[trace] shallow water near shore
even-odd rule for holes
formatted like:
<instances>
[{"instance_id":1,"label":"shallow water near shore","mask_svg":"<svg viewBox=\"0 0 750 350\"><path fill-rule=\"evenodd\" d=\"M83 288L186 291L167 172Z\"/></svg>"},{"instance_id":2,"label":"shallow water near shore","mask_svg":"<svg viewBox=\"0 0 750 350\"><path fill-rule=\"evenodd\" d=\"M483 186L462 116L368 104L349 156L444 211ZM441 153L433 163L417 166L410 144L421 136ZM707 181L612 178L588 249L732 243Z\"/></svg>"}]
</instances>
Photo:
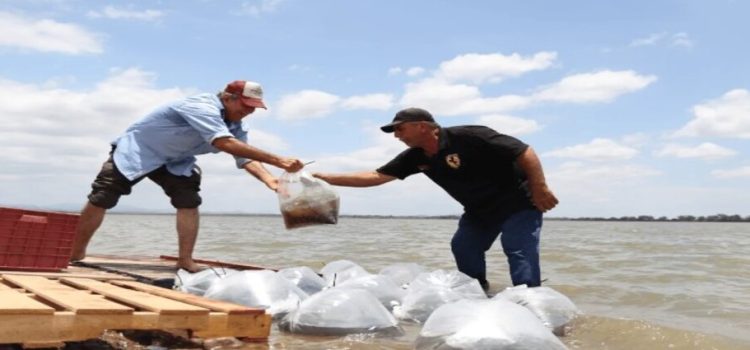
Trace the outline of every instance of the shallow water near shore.
<instances>
[{"instance_id":1,"label":"shallow water near shore","mask_svg":"<svg viewBox=\"0 0 750 350\"><path fill-rule=\"evenodd\" d=\"M542 234L542 273L546 285L568 296L583 312L561 340L572 349L750 349L750 256L750 223L606 222L579 222L546 220ZM453 219L365 218L340 217L338 225L325 225L286 230L281 216L203 215L195 254L197 258L214 259L278 268L304 265L318 271L328 262L340 259L352 260L373 274L393 263L414 262L431 269L455 269L449 243L457 222ZM147 215L109 214L92 242L88 251L93 254L144 255L176 255L176 237L173 215ZM401 324L406 334L397 338L383 338L366 335L355 335L344 337L316 337L292 335L273 328L269 343L252 345L260 349L411 349L420 329L418 324ZM497 241L487 254L488 277L492 285L491 291L496 292L510 285L507 264Z\"/></svg>"}]
</instances>

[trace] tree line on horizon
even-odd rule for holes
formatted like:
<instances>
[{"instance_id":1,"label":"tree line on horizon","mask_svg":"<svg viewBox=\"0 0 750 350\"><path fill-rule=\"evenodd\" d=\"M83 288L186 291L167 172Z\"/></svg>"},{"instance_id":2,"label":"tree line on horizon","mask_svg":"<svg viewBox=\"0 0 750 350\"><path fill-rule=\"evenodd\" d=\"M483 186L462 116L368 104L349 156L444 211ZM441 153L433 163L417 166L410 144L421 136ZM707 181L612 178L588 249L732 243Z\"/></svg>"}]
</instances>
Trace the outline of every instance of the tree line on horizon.
<instances>
[{"instance_id":1,"label":"tree line on horizon","mask_svg":"<svg viewBox=\"0 0 750 350\"><path fill-rule=\"evenodd\" d=\"M632 221L655 222L750 222L750 216L743 216L736 214L731 215L723 214L705 216L683 215L670 218L671 217L661 216L657 217L649 215L610 217L567 217L545 216L545 220L574 221ZM384 218L413 219L459 219L460 215L455 214L445 215L378 215L356 214L340 214L339 217L360 218ZM281 214L271 213L218 212L205 212L204 215L248 216L272 217L281 216ZM174 213L163 211L115 211L111 214L130 214L153 215L170 215Z\"/></svg>"},{"instance_id":2,"label":"tree line on horizon","mask_svg":"<svg viewBox=\"0 0 750 350\"><path fill-rule=\"evenodd\" d=\"M743 216L736 214L731 215L723 214L718 214L714 215L703 216L687 215L682 215L670 218L671 217L661 216L657 217L649 215L632 216L612 217L545 217L545 220L578 221L633 221L656 222L750 222L750 216ZM352 215L342 214L341 217L368 218L394 218L437 219L459 219L461 215L408 215L404 216L394 215Z\"/></svg>"},{"instance_id":3,"label":"tree line on horizon","mask_svg":"<svg viewBox=\"0 0 750 350\"><path fill-rule=\"evenodd\" d=\"M741 216L737 214L732 215L722 214L718 214L714 215L703 216L683 215L671 218L664 216L656 217L648 215L633 216L611 217L606 218L602 217L583 217L573 218L561 217L547 218L554 220L587 221L645 221L649 222L653 221L658 222L750 222L750 216Z\"/></svg>"}]
</instances>

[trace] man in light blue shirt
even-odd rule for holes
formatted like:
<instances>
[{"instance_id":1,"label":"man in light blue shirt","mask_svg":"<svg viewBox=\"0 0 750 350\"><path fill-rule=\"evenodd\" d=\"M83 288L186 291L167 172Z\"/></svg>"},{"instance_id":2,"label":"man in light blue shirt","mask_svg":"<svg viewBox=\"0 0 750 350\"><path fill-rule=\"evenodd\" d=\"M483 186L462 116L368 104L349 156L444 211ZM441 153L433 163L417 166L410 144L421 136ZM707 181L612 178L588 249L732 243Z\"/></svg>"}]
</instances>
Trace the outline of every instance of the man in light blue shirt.
<instances>
[{"instance_id":1,"label":"man in light blue shirt","mask_svg":"<svg viewBox=\"0 0 750 350\"><path fill-rule=\"evenodd\" d=\"M242 127L241 120L254 112L256 108L266 108L262 98L262 88L258 83L238 80L230 83L218 94L199 94L158 108L129 127L123 134L113 141L110 156L92 184L92 190L82 211L70 261L82 260L86 255L86 247L103 220L106 210L114 207L121 196L129 194L133 186L146 177L158 184L170 198L171 203L176 209L179 252L177 267L192 271L199 269L192 257L198 231L199 215L201 170L196 164L196 155L223 151L234 156L238 168L244 169L273 190L277 189L278 181L261 163L266 163L290 172L299 171L304 165L299 159L278 156L247 144L247 133Z\"/></svg>"}]
</instances>

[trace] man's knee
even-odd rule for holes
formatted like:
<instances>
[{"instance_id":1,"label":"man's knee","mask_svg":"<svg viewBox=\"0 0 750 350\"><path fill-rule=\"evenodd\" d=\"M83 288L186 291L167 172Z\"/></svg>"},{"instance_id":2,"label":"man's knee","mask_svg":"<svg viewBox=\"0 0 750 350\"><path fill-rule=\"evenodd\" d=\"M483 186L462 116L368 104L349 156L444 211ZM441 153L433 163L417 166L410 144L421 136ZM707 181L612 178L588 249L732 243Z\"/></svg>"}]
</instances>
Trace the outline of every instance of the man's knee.
<instances>
[{"instance_id":1,"label":"man's knee","mask_svg":"<svg viewBox=\"0 0 750 350\"><path fill-rule=\"evenodd\" d=\"M451 241L451 249L454 255L469 255L482 254L490 247L483 241L487 239L480 234L466 230L460 230L455 233Z\"/></svg>"},{"instance_id":2,"label":"man's knee","mask_svg":"<svg viewBox=\"0 0 750 350\"><path fill-rule=\"evenodd\" d=\"M106 191L94 191L87 196L91 204L98 207L105 209L110 209L116 206L118 202L121 195L120 194Z\"/></svg>"},{"instance_id":3,"label":"man's knee","mask_svg":"<svg viewBox=\"0 0 750 350\"><path fill-rule=\"evenodd\" d=\"M111 156L103 163L100 171L91 185L92 190L88 196L89 201L95 206L106 209L110 209L116 206L121 196L130 194L132 186L139 181L132 181L126 178L118 169Z\"/></svg>"},{"instance_id":4,"label":"man's knee","mask_svg":"<svg viewBox=\"0 0 750 350\"><path fill-rule=\"evenodd\" d=\"M167 168L164 166L147 175L150 179L159 185L170 198L171 205L177 209L191 209L199 207L202 203L202 199L199 194L200 189L201 177L200 171L198 167L195 168L190 176L185 176L175 175L169 172Z\"/></svg>"},{"instance_id":5,"label":"man's knee","mask_svg":"<svg viewBox=\"0 0 750 350\"><path fill-rule=\"evenodd\" d=\"M177 209L191 209L199 207L202 203L202 199L198 193L194 191L180 191L170 195L170 201L173 207Z\"/></svg>"},{"instance_id":6,"label":"man's knee","mask_svg":"<svg viewBox=\"0 0 750 350\"><path fill-rule=\"evenodd\" d=\"M452 238L451 243L451 250L454 256L458 256L466 254L468 250L471 250L469 245L465 238L457 234Z\"/></svg>"}]
</instances>

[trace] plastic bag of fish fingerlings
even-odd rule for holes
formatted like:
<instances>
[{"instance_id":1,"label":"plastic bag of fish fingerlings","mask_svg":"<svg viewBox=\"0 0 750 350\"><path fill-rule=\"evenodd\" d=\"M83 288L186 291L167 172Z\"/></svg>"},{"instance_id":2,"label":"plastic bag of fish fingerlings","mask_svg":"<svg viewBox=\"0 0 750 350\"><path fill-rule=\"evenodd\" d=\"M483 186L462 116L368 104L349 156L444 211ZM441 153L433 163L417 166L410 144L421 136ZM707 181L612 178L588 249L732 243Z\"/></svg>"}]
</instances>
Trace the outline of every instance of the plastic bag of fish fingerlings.
<instances>
[{"instance_id":1,"label":"plastic bag of fish fingerlings","mask_svg":"<svg viewBox=\"0 0 750 350\"><path fill-rule=\"evenodd\" d=\"M291 229L308 226L326 224L336 224L338 220L339 206L339 196L330 185L323 181L313 177L306 170L292 173L285 172L279 177L278 200L286 229Z\"/></svg>"}]
</instances>

